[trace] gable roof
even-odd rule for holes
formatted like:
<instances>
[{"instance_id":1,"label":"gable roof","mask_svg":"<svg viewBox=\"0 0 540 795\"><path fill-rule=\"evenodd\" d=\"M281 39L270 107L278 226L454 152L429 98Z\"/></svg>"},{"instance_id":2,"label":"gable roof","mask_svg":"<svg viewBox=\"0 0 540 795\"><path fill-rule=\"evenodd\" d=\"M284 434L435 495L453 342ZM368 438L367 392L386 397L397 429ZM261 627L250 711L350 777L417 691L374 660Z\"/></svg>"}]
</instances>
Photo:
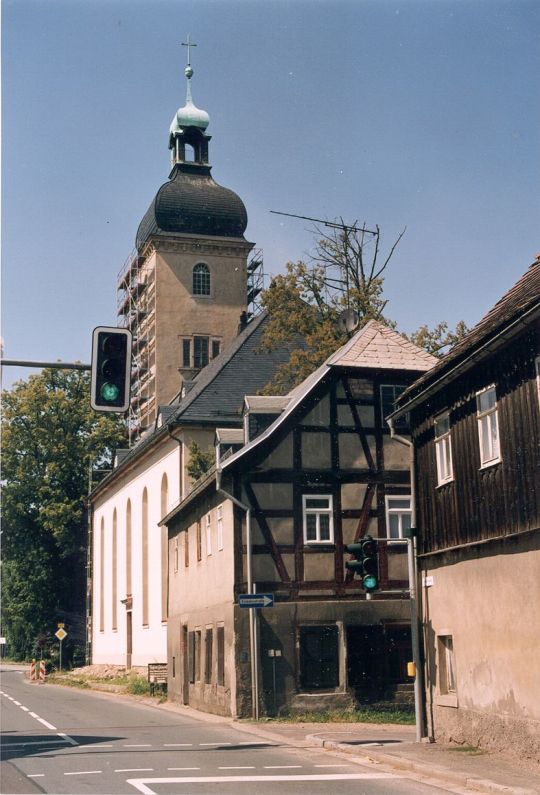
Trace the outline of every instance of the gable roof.
<instances>
[{"instance_id":1,"label":"gable roof","mask_svg":"<svg viewBox=\"0 0 540 795\"><path fill-rule=\"evenodd\" d=\"M540 315L540 255L526 272L480 321L428 372L418 379L400 395L397 401L398 409L391 417L408 411L421 401L425 396L473 366L481 358L493 351L496 342L502 342L511 338L527 324L537 322Z\"/></svg>"},{"instance_id":2,"label":"gable roof","mask_svg":"<svg viewBox=\"0 0 540 795\"><path fill-rule=\"evenodd\" d=\"M265 431L223 462L222 469L229 467L272 435L277 428L294 412L308 394L334 369L354 368L358 369L413 370L421 372L433 367L438 359L407 340L401 335L377 321L371 320L361 329L343 346L334 353L316 370L289 393L290 402L277 418Z\"/></svg>"}]
</instances>

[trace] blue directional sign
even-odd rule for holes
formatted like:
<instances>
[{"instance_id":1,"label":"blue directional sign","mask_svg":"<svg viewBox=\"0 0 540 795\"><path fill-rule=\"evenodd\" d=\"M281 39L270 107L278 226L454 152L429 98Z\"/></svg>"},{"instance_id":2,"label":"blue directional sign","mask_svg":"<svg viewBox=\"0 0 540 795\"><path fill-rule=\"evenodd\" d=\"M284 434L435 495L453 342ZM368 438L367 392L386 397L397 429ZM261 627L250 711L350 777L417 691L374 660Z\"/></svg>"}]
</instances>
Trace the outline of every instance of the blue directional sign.
<instances>
[{"instance_id":1,"label":"blue directional sign","mask_svg":"<svg viewBox=\"0 0 540 795\"><path fill-rule=\"evenodd\" d=\"M240 607L249 608L253 608L274 607L274 594L264 593L250 593L248 594L238 594L238 603Z\"/></svg>"}]
</instances>

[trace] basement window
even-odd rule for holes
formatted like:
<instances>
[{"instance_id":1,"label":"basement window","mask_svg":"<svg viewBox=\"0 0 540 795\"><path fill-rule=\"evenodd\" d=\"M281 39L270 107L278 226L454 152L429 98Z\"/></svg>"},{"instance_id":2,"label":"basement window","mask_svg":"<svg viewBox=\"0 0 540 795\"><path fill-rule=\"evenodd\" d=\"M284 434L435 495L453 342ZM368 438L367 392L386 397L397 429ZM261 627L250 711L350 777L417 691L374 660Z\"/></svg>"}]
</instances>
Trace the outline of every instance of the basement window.
<instances>
[{"instance_id":1,"label":"basement window","mask_svg":"<svg viewBox=\"0 0 540 795\"><path fill-rule=\"evenodd\" d=\"M337 624L327 626L304 626L299 628L300 666L300 688L305 691L322 690L333 690L339 686L339 640Z\"/></svg>"}]
</instances>

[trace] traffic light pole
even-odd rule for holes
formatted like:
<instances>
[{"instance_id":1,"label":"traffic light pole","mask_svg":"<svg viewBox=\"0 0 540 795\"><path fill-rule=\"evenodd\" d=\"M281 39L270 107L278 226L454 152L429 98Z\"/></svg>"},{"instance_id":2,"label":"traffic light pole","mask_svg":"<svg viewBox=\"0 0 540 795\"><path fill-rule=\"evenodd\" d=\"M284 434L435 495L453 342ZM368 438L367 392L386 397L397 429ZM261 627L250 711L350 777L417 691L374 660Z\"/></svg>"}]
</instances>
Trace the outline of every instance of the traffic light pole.
<instances>
[{"instance_id":1,"label":"traffic light pole","mask_svg":"<svg viewBox=\"0 0 540 795\"><path fill-rule=\"evenodd\" d=\"M17 360L1 358L0 361L0 366L16 366L34 368L69 369L91 371L91 364L76 363L48 362L21 360Z\"/></svg>"},{"instance_id":2,"label":"traffic light pole","mask_svg":"<svg viewBox=\"0 0 540 795\"><path fill-rule=\"evenodd\" d=\"M420 615L417 562L416 555L416 538L412 535L407 540L408 573L409 577L409 596L411 615L411 639L413 655L413 660L415 667L414 689L416 726L416 741L420 743L425 735L424 727L425 723L425 705L424 683L419 626ZM411 440L397 434L396 435L392 419L388 421L392 438L408 447L410 454L411 521L411 527L416 528L416 502L415 465L414 446Z\"/></svg>"}]
</instances>

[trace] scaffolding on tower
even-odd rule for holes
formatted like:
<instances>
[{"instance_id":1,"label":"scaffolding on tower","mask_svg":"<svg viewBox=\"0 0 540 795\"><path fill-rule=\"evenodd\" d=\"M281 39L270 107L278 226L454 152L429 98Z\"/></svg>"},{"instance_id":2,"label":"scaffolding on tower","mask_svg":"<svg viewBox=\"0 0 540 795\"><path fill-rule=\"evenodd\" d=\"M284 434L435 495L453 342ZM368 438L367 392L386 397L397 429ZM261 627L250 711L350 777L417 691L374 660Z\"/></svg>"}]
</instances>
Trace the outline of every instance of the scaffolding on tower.
<instances>
[{"instance_id":1,"label":"scaffolding on tower","mask_svg":"<svg viewBox=\"0 0 540 795\"><path fill-rule=\"evenodd\" d=\"M263 312L263 307L260 300L260 296L265 286L264 282L265 278L262 248L252 249L247 265L247 310L248 320Z\"/></svg>"}]
</instances>

